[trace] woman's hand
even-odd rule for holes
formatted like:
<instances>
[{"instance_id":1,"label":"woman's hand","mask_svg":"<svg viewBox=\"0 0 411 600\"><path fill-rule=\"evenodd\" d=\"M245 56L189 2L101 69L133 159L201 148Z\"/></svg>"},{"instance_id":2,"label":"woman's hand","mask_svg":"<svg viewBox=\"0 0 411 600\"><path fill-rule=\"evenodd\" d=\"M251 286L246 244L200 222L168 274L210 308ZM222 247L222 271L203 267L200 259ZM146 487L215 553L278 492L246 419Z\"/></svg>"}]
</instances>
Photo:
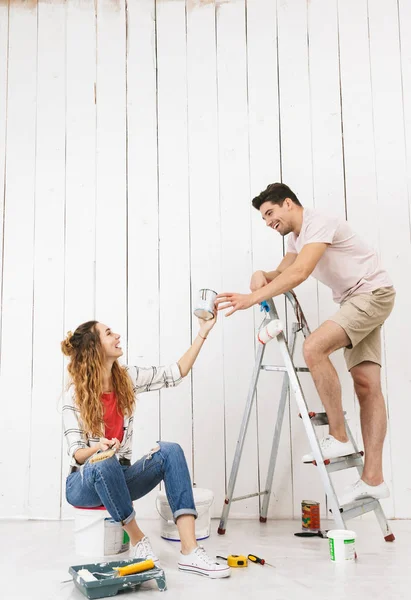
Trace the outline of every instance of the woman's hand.
<instances>
[{"instance_id":1,"label":"woman's hand","mask_svg":"<svg viewBox=\"0 0 411 600\"><path fill-rule=\"evenodd\" d=\"M104 451L113 448L117 451L120 447L120 443L118 439L117 438L113 438L110 440L106 438L102 437L101 437L99 441L98 449Z\"/></svg>"},{"instance_id":2,"label":"woman's hand","mask_svg":"<svg viewBox=\"0 0 411 600\"><path fill-rule=\"evenodd\" d=\"M206 320L200 318L198 319L200 327L199 333L201 337L206 338L211 330L214 326L216 324L217 318L217 311L216 307L213 308L214 316L212 319Z\"/></svg>"}]
</instances>

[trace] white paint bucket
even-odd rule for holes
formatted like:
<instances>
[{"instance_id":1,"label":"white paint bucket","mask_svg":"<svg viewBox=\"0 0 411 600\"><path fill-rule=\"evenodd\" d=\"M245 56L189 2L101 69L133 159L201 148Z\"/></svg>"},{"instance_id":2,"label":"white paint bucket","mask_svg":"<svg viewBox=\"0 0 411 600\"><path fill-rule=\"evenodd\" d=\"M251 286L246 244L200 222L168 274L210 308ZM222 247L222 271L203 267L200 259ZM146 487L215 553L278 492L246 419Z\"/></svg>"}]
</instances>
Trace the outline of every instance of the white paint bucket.
<instances>
[{"instance_id":1,"label":"white paint bucket","mask_svg":"<svg viewBox=\"0 0 411 600\"><path fill-rule=\"evenodd\" d=\"M275 337L281 332L283 331L283 327L282 322L278 319L272 319L267 325L263 327L258 331L257 338L260 343L265 344Z\"/></svg>"},{"instance_id":2,"label":"white paint bucket","mask_svg":"<svg viewBox=\"0 0 411 600\"><path fill-rule=\"evenodd\" d=\"M211 490L199 488L194 488L193 492L195 504L198 516L195 522L195 532L197 540L202 540L208 538L210 534L211 520L211 514L210 509L214 499L214 495ZM160 516L161 538L171 541L180 541L180 538L177 526L174 522L173 517L165 492L159 492L156 501L156 507Z\"/></svg>"},{"instance_id":3,"label":"white paint bucket","mask_svg":"<svg viewBox=\"0 0 411 600\"><path fill-rule=\"evenodd\" d=\"M214 316L214 302L217 294L214 290L204 288L199 290L199 297L196 306L194 310L194 314L199 318L206 320L211 320Z\"/></svg>"},{"instance_id":4,"label":"white paint bucket","mask_svg":"<svg viewBox=\"0 0 411 600\"><path fill-rule=\"evenodd\" d=\"M353 530L330 530L327 534L329 542L330 557L332 561L337 562L354 561L356 558L355 542L356 534Z\"/></svg>"},{"instance_id":5,"label":"white paint bucket","mask_svg":"<svg viewBox=\"0 0 411 600\"><path fill-rule=\"evenodd\" d=\"M75 544L76 554L83 556L96 556L115 555L120 554L129 550L129 538L119 522L114 521L108 512L103 506L96 508L76 508L75 513Z\"/></svg>"}]
</instances>

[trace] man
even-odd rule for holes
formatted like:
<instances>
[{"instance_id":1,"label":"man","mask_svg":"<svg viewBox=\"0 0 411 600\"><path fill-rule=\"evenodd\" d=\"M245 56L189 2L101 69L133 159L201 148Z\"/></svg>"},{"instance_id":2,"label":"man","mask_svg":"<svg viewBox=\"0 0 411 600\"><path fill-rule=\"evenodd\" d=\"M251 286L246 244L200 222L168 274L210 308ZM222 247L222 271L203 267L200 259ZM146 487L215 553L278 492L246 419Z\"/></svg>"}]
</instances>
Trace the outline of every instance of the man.
<instances>
[{"instance_id":1,"label":"man","mask_svg":"<svg viewBox=\"0 0 411 600\"><path fill-rule=\"evenodd\" d=\"M251 294L224 293L217 296L218 310L230 308L226 316L291 290L307 279L311 275L332 289L334 301L340 304L340 309L334 316L327 320L306 339L304 345L304 357L326 411L329 423L329 435L321 440L320 444L324 460L352 454L354 449L347 436L342 408L341 387L337 374L329 358L332 352L344 347L345 360L353 380L361 411L361 423L365 452L363 477L347 489L340 500L341 505L368 497L380 499L389 497L389 490L383 478L382 465L382 452L386 429L386 411L380 383L381 357L380 327L392 312L396 293L388 275L381 267L377 254L350 227L347 222L302 206L295 194L285 184L273 183L251 202L260 212L267 226L284 236L289 234L286 254L277 269L271 272L258 271L253 274L250 285ZM303 457L303 462L311 462L314 457L310 454Z\"/></svg>"}]
</instances>

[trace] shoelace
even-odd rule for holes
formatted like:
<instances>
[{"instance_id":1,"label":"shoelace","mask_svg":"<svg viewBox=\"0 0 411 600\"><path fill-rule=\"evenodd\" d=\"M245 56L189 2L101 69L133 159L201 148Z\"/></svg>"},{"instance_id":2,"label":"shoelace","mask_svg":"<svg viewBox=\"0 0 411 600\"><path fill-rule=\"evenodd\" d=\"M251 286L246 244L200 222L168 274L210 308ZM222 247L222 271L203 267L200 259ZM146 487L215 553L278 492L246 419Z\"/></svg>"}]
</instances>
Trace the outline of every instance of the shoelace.
<instances>
[{"instance_id":1,"label":"shoelace","mask_svg":"<svg viewBox=\"0 0 411 600\"><path fill-rule=\"evenodd\" d=\"M327 436L328 437L323 438L321 442L321 448L324 449L328 448L332 443L333 441L331 438Z\"/></svg>"},{"instance_id":2,"label":"shoelace","mask_svg":"<svg viewBox=\"0 0 411 600\"><path fill-rule=\"evenodd\" d=\"M207 565L211 566L217 564L215 560L214 562L209 556L205 550L203 546L198 546L195 551L198 557L202 559Z\"/></svg>"},{"instance_id":3,"label":"shoelace","mask_svg":"<svg viewBox=\"0 0 411 600\"><path fill-rule=\"evenodd\" d=\"M145 554L147 556L153 557L154 555L154 553L150 543L148 539L144 538L139 542L139 543L143 549L143 554Z\"/></svg>"}]
</instances>

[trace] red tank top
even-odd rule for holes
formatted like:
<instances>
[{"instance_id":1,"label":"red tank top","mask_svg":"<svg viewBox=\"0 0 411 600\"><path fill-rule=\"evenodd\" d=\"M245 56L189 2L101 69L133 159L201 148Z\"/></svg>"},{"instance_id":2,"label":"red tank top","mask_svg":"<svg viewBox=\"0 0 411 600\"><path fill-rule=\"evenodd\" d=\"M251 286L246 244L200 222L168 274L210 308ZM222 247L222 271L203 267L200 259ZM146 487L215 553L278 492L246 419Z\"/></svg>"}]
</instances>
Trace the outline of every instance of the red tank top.
<instances>
[{"instance_id":1,"label":"red tank top","mask_svg":"<svg viewBox=\"0 0 411 600\"><path fill-rule=\"evenodd\" d=\"M103 393L101 398L104 406L105 437L110 440L113 438L117 438L121 443L123 439L124 427L124 417L118 412L117 405L117 398L114 391L107 393Z\"/></svg>"}]
</instances>

